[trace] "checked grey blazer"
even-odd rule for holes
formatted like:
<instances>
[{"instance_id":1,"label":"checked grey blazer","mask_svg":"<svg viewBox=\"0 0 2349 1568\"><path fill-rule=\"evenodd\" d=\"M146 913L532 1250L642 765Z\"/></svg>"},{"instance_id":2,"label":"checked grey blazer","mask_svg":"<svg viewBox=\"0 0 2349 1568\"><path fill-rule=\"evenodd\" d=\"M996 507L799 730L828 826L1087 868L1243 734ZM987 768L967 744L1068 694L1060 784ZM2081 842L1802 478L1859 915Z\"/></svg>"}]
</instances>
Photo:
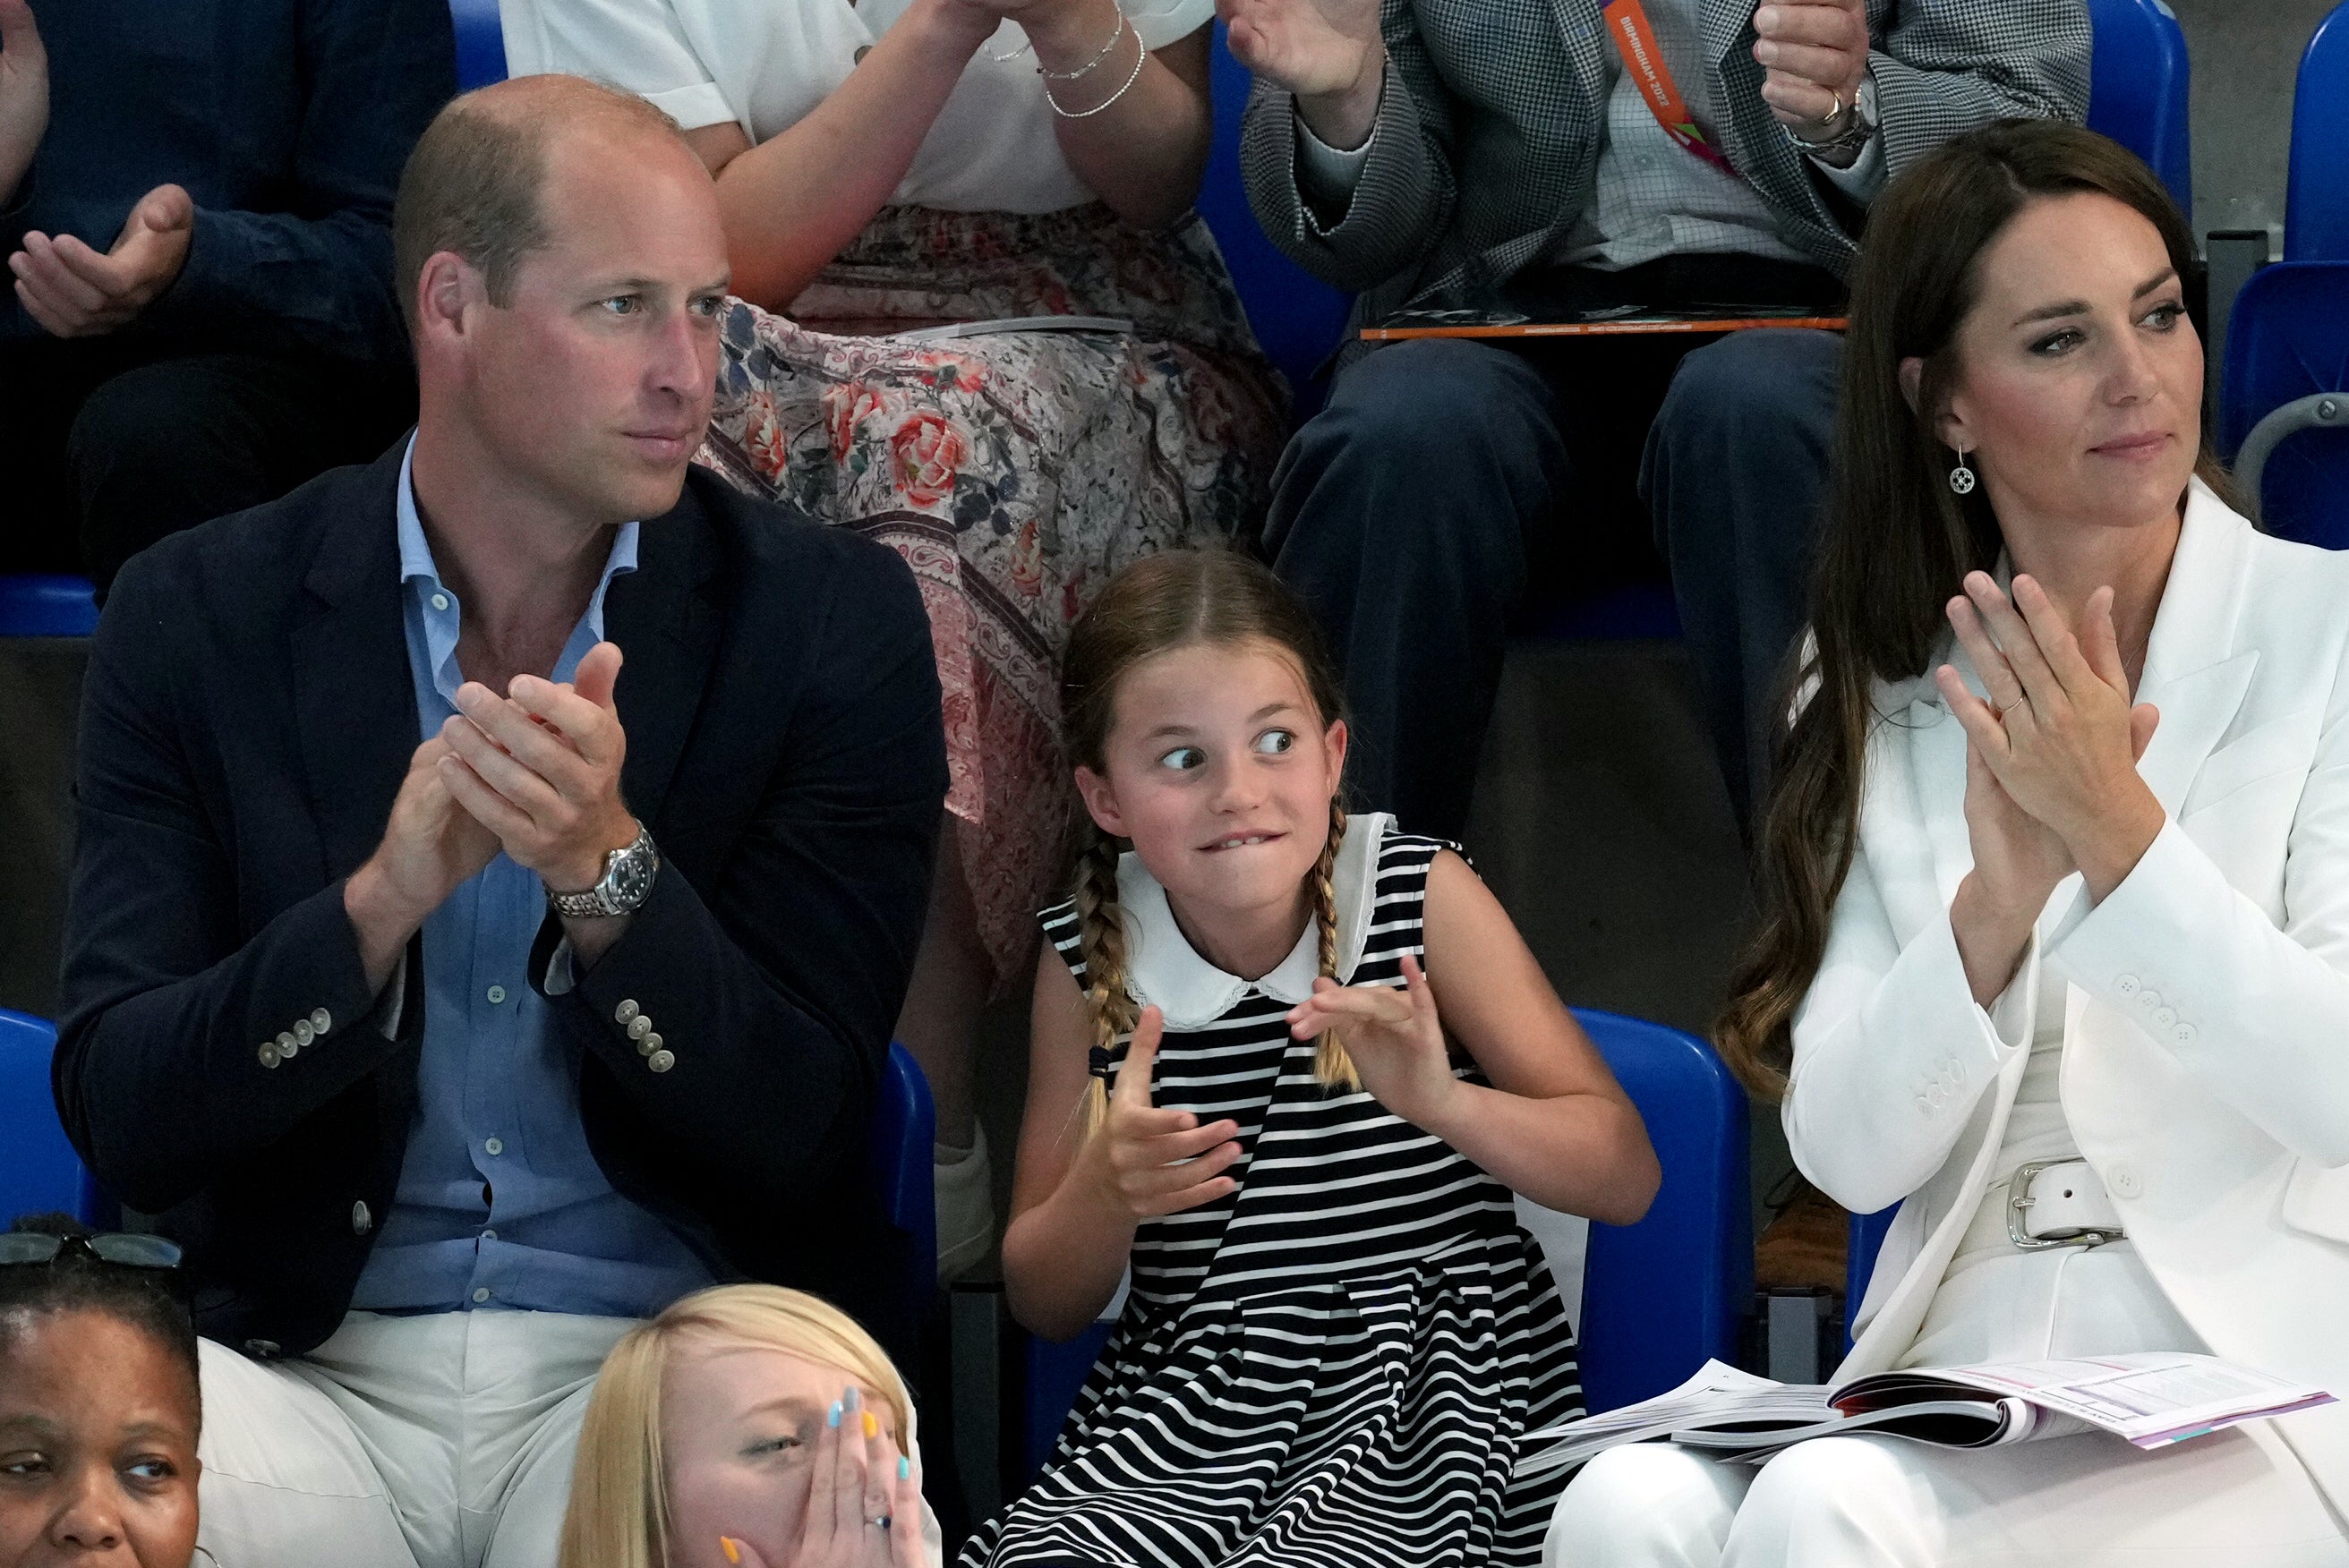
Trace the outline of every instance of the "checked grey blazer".
<instances>
[{"instance_id":1,"label":"checked grey blazer","mask_svg":"<svg viewBox=\"0 0 2349 1568\"><path fill-rule=\"evenodd\" d=\"M1273 242L1312 273L1361 294L1356 317L1375 319L1438 287L1503 280L1546 253L1591 197L1613 57L1598 0L1384 0L1381 26L1389 57L1371 154L1342 220L1325 230L1309 215L1297 181L1292 95L1259 80L1246 111L1240 157L1251 208ZM1893 176L1948 137L2002 117L2083 117L2089 89L2090 32L2085 0L1868 0L1874 84L1888 173ZM1700 0L1700 27L1727 122L1720 128L1727 157L1779 213L1785 240L1838 274L1847 272L1862 213L1786 139L1759 94L1764 70L1752 58L1754 0Z\"/></svg>"}]
</instances>

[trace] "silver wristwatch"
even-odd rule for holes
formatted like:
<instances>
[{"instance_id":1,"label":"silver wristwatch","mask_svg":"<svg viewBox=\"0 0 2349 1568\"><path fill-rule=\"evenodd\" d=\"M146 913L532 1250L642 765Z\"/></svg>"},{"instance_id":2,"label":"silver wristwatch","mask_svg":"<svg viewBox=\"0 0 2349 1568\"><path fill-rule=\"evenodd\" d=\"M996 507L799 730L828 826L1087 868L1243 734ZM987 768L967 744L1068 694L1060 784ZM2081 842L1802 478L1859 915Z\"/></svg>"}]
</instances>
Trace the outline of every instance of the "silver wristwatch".
<instances>
[{"instance_id":1,"label":"silver wristwatch","mask_svg":"<svg viewBox=\"0 0 2349 1568\"><path fill-rule=\"evenodd\" d=\"M651 890L661 861L649 833L639 821L639 832L631 844L605 854L603 874L592 887L574 892L547 889L548 902L557 914L568 918L615 917L630 913L644 903Z\"/></svg>"}]
</instances>

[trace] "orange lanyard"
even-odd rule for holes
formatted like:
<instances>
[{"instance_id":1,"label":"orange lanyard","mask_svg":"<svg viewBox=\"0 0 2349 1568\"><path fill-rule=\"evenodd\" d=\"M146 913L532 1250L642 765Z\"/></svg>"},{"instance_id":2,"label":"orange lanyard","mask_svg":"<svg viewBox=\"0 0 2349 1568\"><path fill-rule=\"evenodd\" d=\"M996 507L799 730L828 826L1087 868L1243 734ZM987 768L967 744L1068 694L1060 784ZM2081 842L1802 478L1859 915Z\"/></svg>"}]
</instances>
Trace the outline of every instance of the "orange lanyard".
<instances>
[{"instance_id":1,"label":"orange lanyard","mask_svg":"<svg viewBox=\"0 0 2349 1568\"><path fill-rule=\"evenodd\" d=\"M1708 141L1694 121L1668 67L1641 0L1611 0L1601 11L1609 36L1625 67L1640 79L1642 98L1665 133L1682 148L1734 177L1737 173L1723 152Z\"/></svg>"}]
</instances>

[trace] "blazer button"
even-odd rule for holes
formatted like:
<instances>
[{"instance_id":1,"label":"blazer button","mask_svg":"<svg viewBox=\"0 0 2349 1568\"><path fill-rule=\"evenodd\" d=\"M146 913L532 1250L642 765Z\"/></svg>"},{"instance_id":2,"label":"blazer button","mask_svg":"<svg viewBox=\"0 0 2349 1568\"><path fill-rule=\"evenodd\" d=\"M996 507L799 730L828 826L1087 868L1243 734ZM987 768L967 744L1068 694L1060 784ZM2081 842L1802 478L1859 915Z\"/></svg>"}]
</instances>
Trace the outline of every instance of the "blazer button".
<instances>
[{"instance_id":1,"label":"blazer button","mask_svg":"<svg viewBox=\"0 0 2349 1568\"><path fill-rule=\"evenodd\" d=\"M2148 1011L2158 1008L2162 1003L2159 993L2151 989L2144 989L2137 994L2138 1005Z\"/></svg>"},{"instance_id":2,"label":"blazer button","mask_svg":"<svg viewBox=\"0 0 2349 1568\"><path fill-rule=\"evenodd\" d=\"M674 1054L665 1048L655 1052L647 1061L647 1066L651 1072L657 1074L668 1071L674 1065L676 1058Z\"/></svg>"},{"instance_id":3,"label":"blazer button","mask_svg":"<svg viewBox=\"0 0 2349 1568\"><path fill-rule=\"evenodd\" d=\"M298 1054L300 1044L295 1036L290 1031L281 1032L274 1042L282 1059L291 1059Z\"/></svg>"},{"instance_id":4,"label":"blazer button","mask_svg":"<svg viewBox=\"0 0 2349 1568\"><path fill-rule=\"evenodd\" d=\"M243 1349L247 1355L258 1359L266 1359L281 1354L281 1346L275 1342L261 1338L250 1338L243 1343Z\"/></svg>"},{"instance_id":5,"label":"blazer button","mask_svg":"<svg viewBox=\"0 0 2349 1568\"><path fill-rule=\"evenodd\" d=\"M2107 1188L2115 1196L2132 1199L2141 1195L2143 1188L2141 1174L2134 1165L2125 1162L2116 1162L2106 1174Z\"/></svg>"},{"instance_id":6,"label":"blazer button","mask_svg":"<svg viewBox=\"0 0 2349 1568\"><path fill-rule=\"evenodd\" d=\"M2178 1022L2176 1011L2170 1007L2165 1006L2156 1010L2153 1016L2157 1026L2166 1028Z\"/></svg>"},{"instance_id":7,"label":"blazer button","mask_svg":"<svg viewBox=\"0 0 2349 1568\"><path fill-rule=\"evenodd\" d=\"M367 1205L362 1200L354 1203L351 1212L351 1224L355 1234L364 1236L372 1230L372 1216Z\"/></svg>"},{"instance_id":8,"label":"blazer button","mask_svg":"<svg viewBox=\"0 0 2349 1568\"><path fill-rule=\"evenodd\" d=\"M323 1036L329 1032L333 1022L331 1013L325 1007L318 1007L310 1013L308 1021L316 1035Z\"/></svg>"},{"instance_id":9,"label":"blazer button","mask_svg":"<svg viewBox=\"0 0 2349 1568\"><path fill-rule=\"evenodd\" d=\"M305 1047L313 1044L317 1037L316 1028L305 1018L295 1020L291 1032L298 1045Z\"/></svg>"},{"instance_id":10,"label":"blazer button","mask_svg":"<svg viewBox=\"0 0 2349 1568\"><path fill-rule=\"evenodd\" d=\"M2141 983L2138 978L2133 975L2125 974L2117 977L2115 983L2115 989L2121 995L2125 996L2135 995L2140 988Z\"/></svg>"},{"instance_id":11,"label":"blazer button","mask_svg":"<svg viewBox=\"0 0 2349 1568\"><path fill-rule=\"evenodd\" d=\"M618 1004L615 1011L616 1021L624 1026L636 1018L641 1010L637 1002L633 999L625 999Z\"/></svg>"},{"instance_id":12,"label":"blazer button","mask_svg":"<svg viewBox=\"0 0 2349 1568\"><path fill-rule=\"evenodd\" d=\"M652 1030L652 1022L648 1017L640 1014L626 1022L626 1036L633 1040L642 1041Z\"/></svg>"},{"instance_id":13,"label":"blazer button","mask_svg":"<svg viewBox=\"0 0 2349 1568\"><path fill-rule=\"evenodd\" d=\"M637 1041L637 1048L641 1057L648 1058L663 1050L663 1038L657 1031L647 1034Z\"/></svg>"},{"instance_id":14,"label":"blazer button","mask_svg":"<svg viewBox=\"0 0 2349 1568\"><path fill-rule=\"evenodd\" d=\"M264 1068L274 1069L279 1066L281 1059L281 1054L274 1041L264 1041L258 1048L257 1057Z\"/></svg>"},{"instance_id":15,"label":"blazer button","mask_svg":"<svg viewBox=\"0 0 2349 1568\"><path fill-rule=\"evenodd\" d=\"M2190 1045L2198 1037L2198 1032L2193 1025L2181 1023L2177 1025L2173 1032L2173 1038L2181 1045Z\"/></svg>"}]
</instances>

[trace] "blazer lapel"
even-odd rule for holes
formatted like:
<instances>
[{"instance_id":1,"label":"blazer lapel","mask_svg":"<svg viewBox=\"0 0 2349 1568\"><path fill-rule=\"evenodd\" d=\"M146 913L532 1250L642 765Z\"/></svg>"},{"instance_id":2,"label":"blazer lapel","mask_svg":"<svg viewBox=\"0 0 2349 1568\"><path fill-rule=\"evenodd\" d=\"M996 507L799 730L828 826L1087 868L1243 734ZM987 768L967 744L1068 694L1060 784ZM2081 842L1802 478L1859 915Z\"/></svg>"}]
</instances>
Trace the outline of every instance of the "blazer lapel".
<instances>
[{"instance_id":1,"label":"blazer lapel","mask_svg":"<svg viewBox=\"0 0 2349 1568\"><path fill-rule=\"evenodd\" d=\"M365 861L380 841L411 757L419 743L419 722L406 645L396 527L396 488L406 443L402 442L363 476L357 503L327 520L304 583L309 600L292 636L293 688L301 753L329 880L346 875Z\"/></svg>"},{"instance_id":2,"label":"blazer lapel","mask_svg":"<svg viewBox=\"0 0 2349 1568\"><path fill-rule=\"evenodd\" d=\"M723 623L723 613L710 593L719 564L717 537L689 482L677 509L642 526L637 570L614 579L605 599L605 634L625 654L614 697L628 740L621 786L631 810L647 822L656 820L697 716Z\"/></svg>"},{"instance_id":3,"label":"blazer lapel","mask_svg":"<svg viewBox=\"0 0 2349 1568\"><path fill-rule=\"evenodd\" d=\"M2233 650L2233 640L2251 568L2251 526L2232 512L2197 480L2190 484L2180 538L2158 611L2137 699L2156 705L2161 718L2138 769L2168 813L2175 817L2203 763L2227 732L2245 696L2258 661L2257 649Z\"/></svg>"}]
</instances>

